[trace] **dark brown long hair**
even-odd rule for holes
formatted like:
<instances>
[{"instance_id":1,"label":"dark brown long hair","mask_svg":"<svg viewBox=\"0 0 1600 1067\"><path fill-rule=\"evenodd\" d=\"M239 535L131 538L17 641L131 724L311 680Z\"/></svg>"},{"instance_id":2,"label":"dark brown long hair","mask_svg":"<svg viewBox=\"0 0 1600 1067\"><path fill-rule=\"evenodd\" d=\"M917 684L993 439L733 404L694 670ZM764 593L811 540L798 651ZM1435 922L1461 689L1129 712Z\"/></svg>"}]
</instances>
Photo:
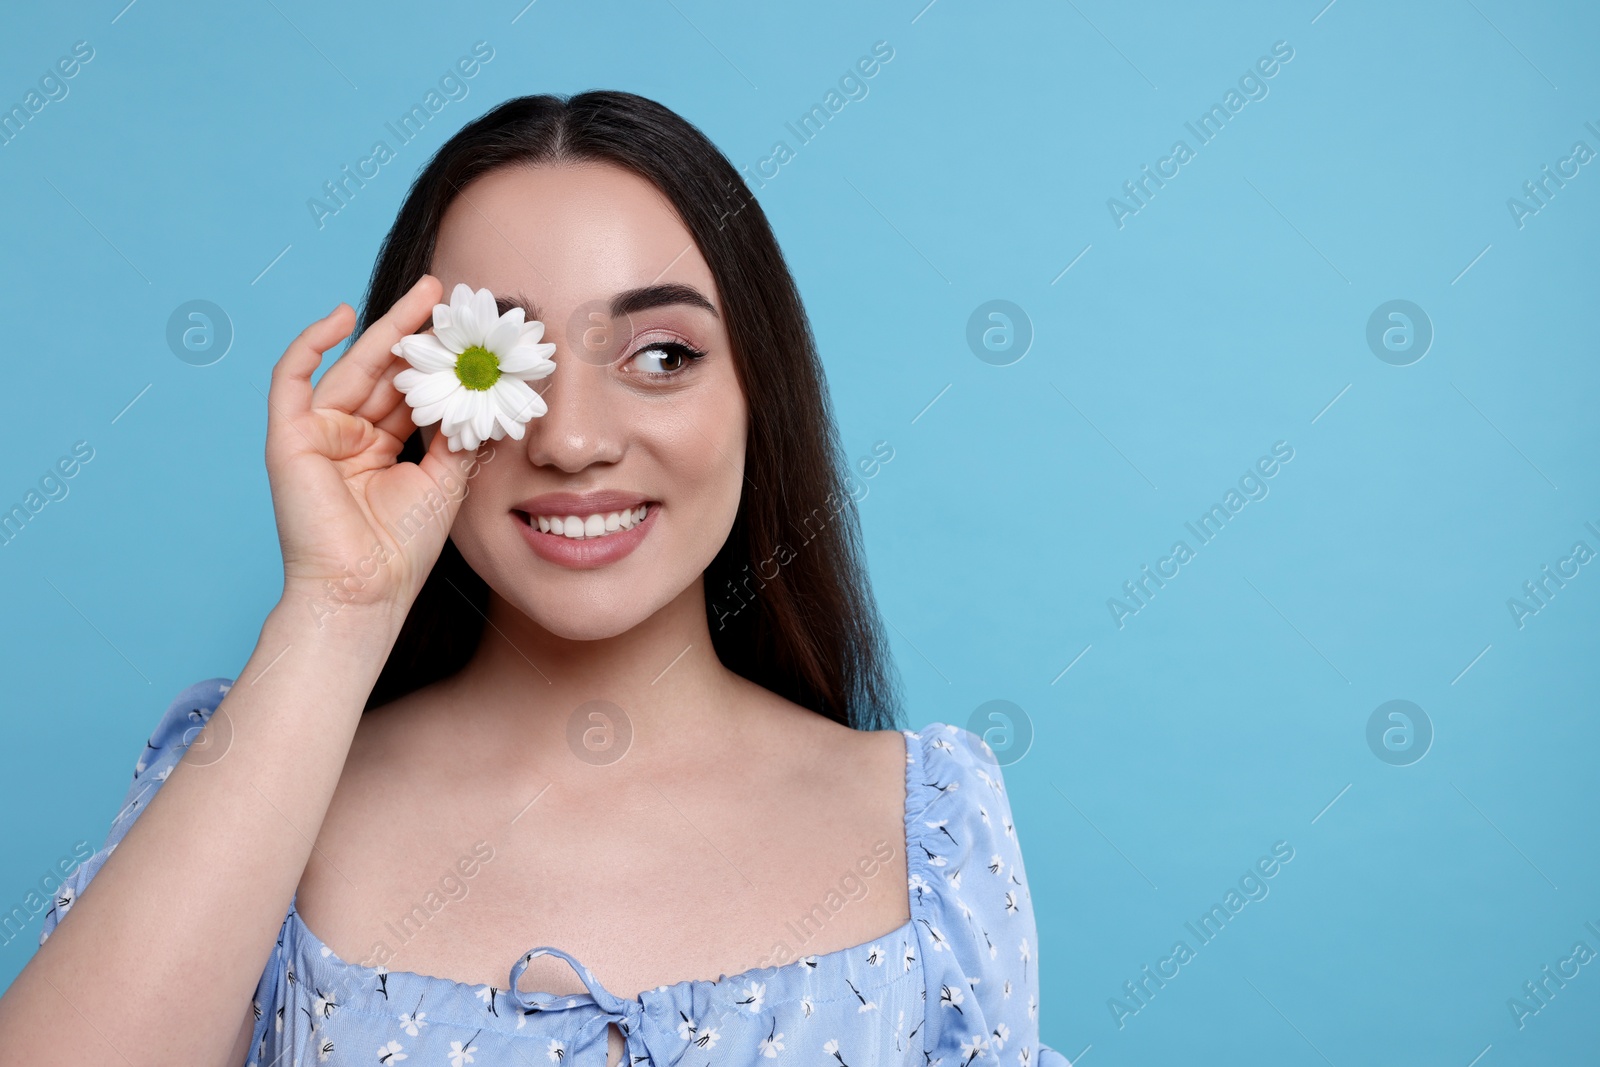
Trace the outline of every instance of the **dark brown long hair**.
<instances>
[{"instance_id":1,"label":"dark brown long hair","mask_svg":"<svg viewBox=\"0 0 1600 1067\"><path fill-rule=\"evenodd\" d=\"M730 535L704 574L707 609L715 650L726 668L832 720L860 729L895 728L902 717L897 677L868 582L856 508L809 320L767 218L733 166L698 128L657 102L626 92L592 91L566 97L544 94L510 99L465 127L443 144L414 182L380 251L364 301L358 331L385 313L430 265L445 209L465 186L498 166L595 161L621 166L651 181L673 205L706 260L720 295L734 363L749 411L744 490ZM472 656L484 631L489 589L449 540L421 589L365 706L369 710L457 672ZM419 463L424 451L420 429L406 441L398 460Z\"/></svg>"}]
</instances>

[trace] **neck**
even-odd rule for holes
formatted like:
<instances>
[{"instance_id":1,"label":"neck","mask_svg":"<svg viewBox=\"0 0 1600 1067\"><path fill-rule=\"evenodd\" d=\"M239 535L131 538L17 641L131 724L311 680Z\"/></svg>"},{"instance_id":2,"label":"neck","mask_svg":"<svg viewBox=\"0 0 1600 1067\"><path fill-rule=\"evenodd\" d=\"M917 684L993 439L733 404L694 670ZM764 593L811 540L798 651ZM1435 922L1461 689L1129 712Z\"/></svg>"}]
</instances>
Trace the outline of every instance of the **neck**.
<instances>
[{"instance_id":1,"label":"neck","mask_svg":"<svg viewBox=\"0 0 1600 1067\"><path fill-rule=\"evenodd\" d=\"M613 636L587 640L565 638L550 631L492 591L483 636L473 657L456 677L464 707L511 750L560 752L573 747L605 763L611 738L629 731L628 755L631 762L676 758L688 753L710 731L725 738L734 725L738 678L722 664L713 647L707 619L702 580L697 580L657 611L627 631Z\"/></svg>"}]
</instances>

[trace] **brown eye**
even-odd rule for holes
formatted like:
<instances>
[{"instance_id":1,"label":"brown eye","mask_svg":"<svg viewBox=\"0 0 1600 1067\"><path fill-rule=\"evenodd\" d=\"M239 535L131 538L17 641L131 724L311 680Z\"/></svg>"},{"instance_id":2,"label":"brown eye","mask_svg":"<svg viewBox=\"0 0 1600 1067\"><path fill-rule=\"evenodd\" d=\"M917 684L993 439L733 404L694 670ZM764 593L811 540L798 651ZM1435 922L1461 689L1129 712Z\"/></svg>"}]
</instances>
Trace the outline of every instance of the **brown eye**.
<instances>
[{"instance_id":1,"label":"brown eye","mask_svg":"<svg viewBox=\"0 0 1600 1067\"><path fill-rule=\"evenodd\" d=\"M646 363L642 364L644 376L662 378L674 376L693 363L704 357L705 353L684 344L669 341L650 344L631 357L630 362L643 359Z\"/></svg>"}]
</instances>

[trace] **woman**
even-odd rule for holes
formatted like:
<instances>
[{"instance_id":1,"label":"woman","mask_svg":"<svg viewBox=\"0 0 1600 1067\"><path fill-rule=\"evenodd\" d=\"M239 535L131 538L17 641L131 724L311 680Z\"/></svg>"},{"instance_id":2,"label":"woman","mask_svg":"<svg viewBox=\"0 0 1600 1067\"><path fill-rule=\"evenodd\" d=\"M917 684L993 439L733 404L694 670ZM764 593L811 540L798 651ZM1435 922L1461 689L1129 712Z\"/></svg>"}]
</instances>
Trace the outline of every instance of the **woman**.
<instances>
[{"instance_id":1,"label":"woman","mask_svg":"<svg viewBox=\"0 0 1600 1067\"><path fill-rule=\"evenodd\" d=\"M656 103L622 92L513 99L465 128L442 147L412 187L375 267L358 338L313 388L322 353L352 333L346 304L304 330L272 371L266 457L284 559L285 589L240 677L195 683L162 716L104 848L74 873L46 919L39 951L0 1002L0 1048L54 1062L329 1063L754 1063L770 1058L845 1065L1065 1061L1038 1041L1034 919L1003 781L985 745L955 726L903 732L822 376L801 302L766 220L731 165L692 125ZM394 349L456 285L493 294L496 314L545 322L556 365L524 434L453 452L436 424L415 432Z\"/></svg>"}]
</instances>

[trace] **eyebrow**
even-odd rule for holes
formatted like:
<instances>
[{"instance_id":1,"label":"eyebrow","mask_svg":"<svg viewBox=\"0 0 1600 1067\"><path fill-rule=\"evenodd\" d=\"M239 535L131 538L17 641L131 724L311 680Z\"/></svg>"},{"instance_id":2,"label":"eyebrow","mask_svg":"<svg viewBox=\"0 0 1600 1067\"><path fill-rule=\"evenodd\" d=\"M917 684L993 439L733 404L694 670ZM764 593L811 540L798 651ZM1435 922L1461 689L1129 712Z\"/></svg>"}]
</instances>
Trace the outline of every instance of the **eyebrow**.
<instances>
[{"instance_id":1,"label":"eyebrow","mask_svg":"<svg viewBox=\"0 0 1600 1067\"><path fill-rule=\"evenodd\" d=\"M624 290L614 295L610 302L610 315L615 318L656 307L680 305L698 308L717 316L717 310L710 300L696 288L683 283L666 283ZM513 308L521 308L528 319L542 319L537 305L521 293L511 297L496 297L497 310L502 315Z\"/></svg>"}]
</instances>

